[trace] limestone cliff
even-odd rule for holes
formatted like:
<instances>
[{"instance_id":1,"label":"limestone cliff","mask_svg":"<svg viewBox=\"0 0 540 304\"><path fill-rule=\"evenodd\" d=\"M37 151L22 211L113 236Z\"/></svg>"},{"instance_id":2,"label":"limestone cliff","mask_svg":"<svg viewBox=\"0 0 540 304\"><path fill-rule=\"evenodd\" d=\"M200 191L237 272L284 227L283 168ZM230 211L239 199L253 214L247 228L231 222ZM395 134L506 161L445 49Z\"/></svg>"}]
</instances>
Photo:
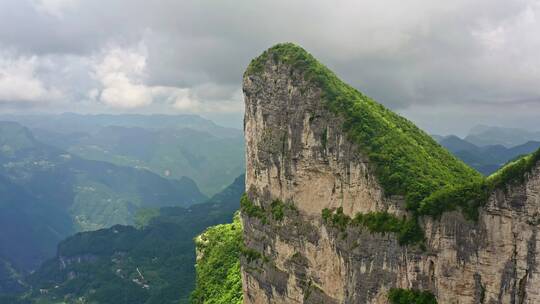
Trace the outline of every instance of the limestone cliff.
<instances>
[{"instance_id":1,"label":"limestone cliff","mask_svg":"<svg viewBox=\"0 0 540 304\"><path fill-rule=\"evenodd\" d=\"M526 169L518 168L520 177L480 186L485 196L465 193L461 203L452 203L453 195L438 194L442 188L470 189L459 182L478 182L480 177L437 145L410 123L348 87L339 92L328 86L343 86L341 82L321 66L313 67L314 59L297 46L286 44L271 48L252 63L244 75L246 156L247 162L246 181L247 197L243 198L242 215L244 231L244 256L241 261L244 298L244 303L389 303L388 293L393 288L429 291L441 303L540 303L539 248L538 227L540 220L540 166L529 158ZM414 223L422 230L422 239L400 239L398 229L346 224L359 214L386 214L400 223ZM333 224L323 217L323 210L342 213L345 225L337 219ZM355 133L352 125L370 124L374 118L380 124L376 129L365 128ZM444 200L446 207L437 209L428 204ZM348 104L351 98L359 98L358 104ZM393 150L388 150L388 140L393 140ZM384 159L385 151L392 151L390 158ZM353 115L343 114L355 107ZM428 190L414 192L416 188ZM411 153L415 158L407 159Z\"/></svg>"}]
</instances>

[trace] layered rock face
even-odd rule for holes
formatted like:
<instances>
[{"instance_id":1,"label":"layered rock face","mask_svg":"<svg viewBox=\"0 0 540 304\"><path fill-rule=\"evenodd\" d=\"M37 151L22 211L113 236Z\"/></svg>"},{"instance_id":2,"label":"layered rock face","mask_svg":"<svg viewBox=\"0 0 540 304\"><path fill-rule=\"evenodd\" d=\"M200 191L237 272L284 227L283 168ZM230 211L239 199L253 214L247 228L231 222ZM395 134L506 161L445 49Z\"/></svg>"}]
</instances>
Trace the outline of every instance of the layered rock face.
<instances>
[{"instance_id":1,"label":"layered rock face","mask_svg":"<svg viewBox=\"0 0 540 304\"><path fill-rule=\"evenodd\" d=\"M425 233L425 247L400 245L394 233L374 233L364 229L350 226L342 230L326 225L321 215L323 209L343 208L343 213L352 217L360 212L384 211L399 217L407 215L404 196L386 196L374 169L361 146L352 142L343 130L344 118L324 107L323 90L305 79L302 70L291 64L270 58L254 73L246 73L243 85L245 97L245 133L247 148L246 188L249 199L265 215L254 216L243 212L244 242L249 251L258 253L242 259L244 303L388 303L388 293L391 288L427 290L434 294L439 303L540 303L540 258L537 254L540 239L537 235L540 221L540 165L525 175L524 181L492 192L477 221L466 220L459 211L446 212L438 219L420 217L420 223Z\"/></svg>"}]
</instances>

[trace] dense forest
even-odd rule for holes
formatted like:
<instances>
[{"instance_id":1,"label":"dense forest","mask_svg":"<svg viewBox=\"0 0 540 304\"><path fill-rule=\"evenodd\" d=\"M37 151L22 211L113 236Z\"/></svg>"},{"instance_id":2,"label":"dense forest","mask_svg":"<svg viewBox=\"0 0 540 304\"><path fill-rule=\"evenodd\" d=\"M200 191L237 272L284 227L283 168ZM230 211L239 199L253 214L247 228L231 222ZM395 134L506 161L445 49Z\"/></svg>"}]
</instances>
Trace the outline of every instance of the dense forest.
<instances>
[{"instance_id":1,"label":"dense forest","mask_svg":"<svg viewBox=\"0 0 540 304\"><path fill-rule=\"evenodd\" d=\"M188 303L195 281L195 244L193 239L209 226L230 222L239 205L238 201L244 190L244 180L242 175L225 190L213 197L205 203L194 205L188 208L176 207L168 207L155 210L147 210L139 217L138 228L119 225L97 231L78 233L59 244L57 257L44 263L40 269L28 277L28 284L32 286L29 298L36 300L40 303L55 303L59 300L76 303L82 299L89 303L139 303L143 304L158 303Z\"/></svg>"}]
</instances>

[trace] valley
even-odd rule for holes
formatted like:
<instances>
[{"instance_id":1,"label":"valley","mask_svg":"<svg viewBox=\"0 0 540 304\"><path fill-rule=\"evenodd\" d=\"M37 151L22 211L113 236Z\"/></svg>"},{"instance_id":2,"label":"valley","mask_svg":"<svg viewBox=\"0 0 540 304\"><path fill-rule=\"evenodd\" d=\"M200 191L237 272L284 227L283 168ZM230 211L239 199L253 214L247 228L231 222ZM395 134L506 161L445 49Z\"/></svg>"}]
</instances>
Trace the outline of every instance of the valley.
<instances>
[{"instance_id":1,"label":"valley","mask_svg":"<svg viewBox=\"0 0 540 304\"><path fill-rule=\"evenodd\" d=\"M157 291L175 281L183 281L183 289L170 285L169 300L187 299L194 283L194 245L192 239L207 227L230 220L237 209L240 196L243 192L243 179L230 176L242 172L242 154L233 152L243 145L233 140L239 133L196 117L163 117L127 116L86 117L66 114L54 118L42 116L17 117L18 122L0 122L0 190L2 198L0 206L0 293L5 299L44 302L72 297L71 301L87 296L105 281L116 282L115 277L102 271L108 267L113 254L126 254L122 250L133 252L125 261L135 259L139 263L158 269L150 273L166 273L163 278L156 274ZM97 264L81 266L77 269L91 269L96 272L80 274L83 279L94 278L83 290L73 289L78 283L72 282L63 288L57 288L46 297L39 293L36 286L59 286L73 268L59 274L50 258L69 255L73 247ZM188 158L169 158L167 168L185 169L170 174L141 165L155 154L170 155L184 155L190 148L192 152ZM199 169L202 174L212 175L211 188L218 192L209 199L199 189L197 183L188 176L194 171L189 166ZM173 250L160 258L171 262L148 263L150 252L140 249L157 245L163 250ZM223 146L223 154L231 153L232 159L225 165L240 166L223 169L221 159L203 152L216 153L215 145ZM119 154L95 156L84 152L89 146L114 151ZM126 278L118 284L134 291L131 278ZM148 293L142 293L140 301L161 301ZM181 259L185 268L171 268L173 260ZM111 247L93 246L103 241ZM130 275L137 269L126 266ZM195 155L200 158L199 163L191 158ZM235 147L227 153L227 146ZM101 252L97 248L114 251ZM31 129L19 123L26 122ZM76 232L89 232L80 236ZM108 292L97 289L99 294Z\"/></svg>"}]
</instances>

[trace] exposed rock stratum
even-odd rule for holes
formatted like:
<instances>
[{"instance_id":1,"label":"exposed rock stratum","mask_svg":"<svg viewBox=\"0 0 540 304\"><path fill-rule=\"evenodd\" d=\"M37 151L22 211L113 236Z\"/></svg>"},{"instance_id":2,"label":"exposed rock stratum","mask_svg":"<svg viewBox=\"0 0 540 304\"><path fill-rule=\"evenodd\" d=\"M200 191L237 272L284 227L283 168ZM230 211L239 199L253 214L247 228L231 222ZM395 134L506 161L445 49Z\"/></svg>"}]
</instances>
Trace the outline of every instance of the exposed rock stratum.
<instances>
[{"instance_id":1,"label":"exposed rock stratum","mask_svg":"<svg viewBox=\"0 0 540 304\"><path fill-rule=\"evenodd\" d=\"M302 49L292 44L280 44L270 49L253 61L244 76L246 157L247 161L246 182L247 195L242 212L245 252L242 262L244 303L389 303L388 293L393 288L431 292L439 303L540 303L540 257L537 253L539 248L540 198L540 167L536 161L524 169L514 167L500 173L506 179L495 186L481 186L487 195L481 205L468 199L461 205L446 201L448 206L438 213L424 206L436 192L446 187L460 187L459 183L480 180L479 175L451 156L408 121L392 113L343 83ZM351 224L356 214L387 214L397 219L407 219L418 224L423 234L423 239L409 242L400 240L398 233ZM379 148L391 143L397 152L387 159L376 155ZM323 211L341 212L346 224L323 217ZM381 125L355 133L352 125L371 124L374 118ZM423 185L435 180L422 194L411 193L412 185ZM417 163L407 161L411 153ZM403 142L387 142L402 137ZM353 97L358 99L358 103L350 103ZM385 124L390 124L392 128L381 128Z\"/></svg>"}]
</instances>

